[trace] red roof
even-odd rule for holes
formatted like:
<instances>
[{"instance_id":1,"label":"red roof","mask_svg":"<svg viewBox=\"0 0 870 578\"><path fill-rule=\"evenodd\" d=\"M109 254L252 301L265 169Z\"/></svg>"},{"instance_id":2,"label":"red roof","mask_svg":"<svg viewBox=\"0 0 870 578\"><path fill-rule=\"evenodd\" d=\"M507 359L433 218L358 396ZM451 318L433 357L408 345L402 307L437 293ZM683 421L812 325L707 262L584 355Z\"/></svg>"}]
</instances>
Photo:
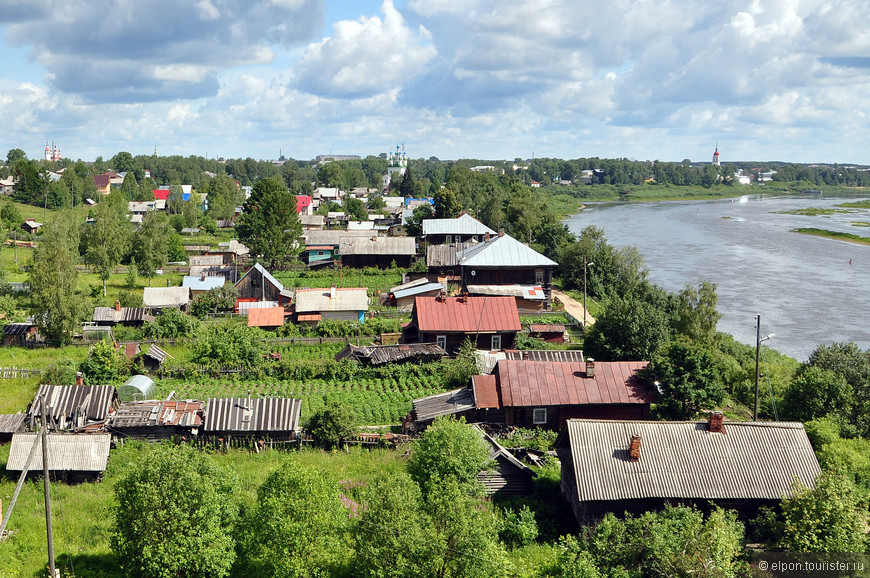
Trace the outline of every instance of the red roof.
<instances>
[{"instance_id":1,"label":"red roof","mask_svg":"<svg viewBox=\"0 0 870 578\"><path fill-rule=\"evenodd\" d=\"M296 207L297 213L301 213L304 209L311 205L312 201L312 196L306 195L296 195Z\"/></svg>"},{"instance_id":2,"label":"red roof","mask_svg":"<svg viewBox=\"0 0 870 578\"><path fill-rule=\"evenodd\" d=\"M561 324L530 324L529 329L530 333L565 333L565 326Z\"/></svg>"},{"instance_id":3,"label":"red roof","mask_svg":"<svg viewBox=\"0 0 870 578\"><path fill-rule=\"evenodd\" d=\"M156 200L163 200L168 201L169 196L171 191L163 189L156 189L152 191Z\"/></svg>"},{"instance_id":4,"label":"red roof","mask_svg":"<svg viewBox=\"0 0 870 578\"><path fill-rule=\"evenodd\" d=\"M498 394L497 380L494 374L488 375L474 375L472 378L475 404L478 409L493 408L498 408L501 406Z\"/></svg>"},{"instance_id":5,"label":"red roof","mask_svg":"<svg viewBox=\"0 0 870 578\"><path fill-rule=\"evenodd\" d=\"M94 175L93 177L95 184L96 188L107 188L110 183L110 179L116 176L118 176L113 173L103 173L105 174Z\"/></svg>"},{"instance_id":6,"label":"red roof","mask_svg":"<svg viewBox=\"0 0 870 578\"><path fill-rule=\"evenodd\" d=\"M460 332L464 333L483 332L518 331L522 329L515 298L510 296L464 297L432 297L418 296L415 300L415 311L414 318L420 332Z\"/></svg>"},{"instance_id":7,"label":"red roof","mask_svg":"<svg viewBox=\"0 0 870 578\"><path fill-rule=\"evenodd\" d=\"M589 404L647 404L655 401L654 394L641 383L635 374L648 365L647 361L618 362L595 362L595 377L587 377L586 364L573 362L553 362L510 360L499 360L494 373L497 385L498 398L502 407L554 406ZM489 399L485 389L486 384L481 381L482 397ZM477 397L478 382L474 381L474 388Z\"/></svg>"},{"instance_id":8,"label":"red roof","mask_svg":"<svg viewBox=\"0 0 870 578\"><path fill-rule=\"evenodd\" d=\"M265 308L253 308L248 310L248 327L275 327L284 325L284 315L285 311L283 307L269 307Z\"/></svg>"}]
</instances>

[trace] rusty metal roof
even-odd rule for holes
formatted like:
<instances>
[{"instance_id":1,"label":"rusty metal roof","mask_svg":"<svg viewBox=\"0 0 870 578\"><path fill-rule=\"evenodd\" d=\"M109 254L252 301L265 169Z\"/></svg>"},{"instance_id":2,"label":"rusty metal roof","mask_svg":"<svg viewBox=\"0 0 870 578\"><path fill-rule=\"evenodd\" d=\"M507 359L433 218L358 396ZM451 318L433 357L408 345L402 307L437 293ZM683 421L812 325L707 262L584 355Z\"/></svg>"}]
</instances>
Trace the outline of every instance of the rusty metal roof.
<instances>
[{"instance_id":1,"label":"rusty metal roof","mask_svg":"<svg viewBox=\"0 0 870 578\"><path fill-rule=\"evenodd\" d=\"M655 400L653 392L649 391L636 376L637 372L647 366L648 362L595 362L595 377L587 377L586 364L562 362L506 360L498 361L495 372L501 407L551 406L590 404L648 404Z\"/></svg>"},{"instance_id":2,"label":"rusty metal roof","mask_svg":"<svg viewBox=\"0 0 870 578\"><path fill-rule=\"evenodd\" d=\"M48 434L48 470L55 471L104 472L108 460L111 440L111 434ZM10 471L22 471L34 442L38 446L37 455L30 464L31 469L41 469L40 457L42 444L40 434L36 432L14 433L6 468Z\"/></svg>"},{"instance_id":3,"label":"rusty metal roof","mask_svg":"<svg viewBox=\"0 0 870 578\"><path fill-rule=\"evenodd\" d=\"M420 331L427 332L460 332L464 333L485 332L520 331L522 329L515 297L416 297L413 316Z\"/></svg>"},{"instance_id":4,"label":"rusty metal roof","mask_svg":"<svg viewBox=\"0 0 870 578\"><path fill-rule=\"evenodd\" d=\"M209 398L207 406L203 431L207 434L229 433L280 432L298 431L301 401L293 398Z\"/></svg>"},{"instance_id":5,"label":"rusty metal roof","mask_svg":"<svg viewBox=\"0 0 870 578\"><path fill-rule=\"evenodd\" d=\"M505 350L506 359L517 360L544 361L574 362L583 363L585 362L582 350Z\"/></svg>"},{"instance_id":6,"label":"rusty metal roof","mask_svg":"<svg viewBox=\"0 0 870 578\"><path fill-rule=\"evenodd\" d=\"M118 429L133 427L165 427L170 426L193 427L200 427L202 423L203 402L199 401L155 401L134 401L121 403L119 407L106 421L106 427Z\"/></svg>"},{"instance_id":7,"label":"rusty metal roof","mask_svg":"<svg viewBox=\"0 0 870 578\"><path fill-rule=\"evenodd\" d=\"M413 408L417 421L427 421L443 415L450 415L473 409L475 408L473 396L470 387L463 388L429 396L413 400Z\"/></svg>"},{"instance_id":8,"label":"rusty metal roof","mask_svg":"<svg viewBox=\"0 0 870 578\"><path fill-rule=\"evenodd\" d=\"M472 387L475 404L478 409L498 408L501 407L498 393L497 380L494 374L476 375L472 376Z\"/></svg>"},{"instance_id":9,"label":"rusty metal roof","mask_svg":"<svg viewBox=\"0 0 870 578\"><path fill-rule=\"evenodd\" d=\"M566 432L560 440L560 453L570 450L578 495L580 502L654 498L695 499L766 499L777 500L790 493L793 481L797 477L805 486L812 487L820 468L802 424L786 422L725 422L725 433L709 433L706 422L666 422L591 420L567 420ZM628 447L633 433L641 436L640 459L636 462L630 462Z\"/></svg>"},{"instance_id":10,"label":"rusty metal roof","mask_svg":"<svg viewBox=\"0 0 870 578\"><path fill-rule=\"evenodd\" d=\"M285 311L284 307L269 307L265 308L251 308L248 312L248 327L276 327L284 325L284 315Z\"/></svg>"}]
</instances>

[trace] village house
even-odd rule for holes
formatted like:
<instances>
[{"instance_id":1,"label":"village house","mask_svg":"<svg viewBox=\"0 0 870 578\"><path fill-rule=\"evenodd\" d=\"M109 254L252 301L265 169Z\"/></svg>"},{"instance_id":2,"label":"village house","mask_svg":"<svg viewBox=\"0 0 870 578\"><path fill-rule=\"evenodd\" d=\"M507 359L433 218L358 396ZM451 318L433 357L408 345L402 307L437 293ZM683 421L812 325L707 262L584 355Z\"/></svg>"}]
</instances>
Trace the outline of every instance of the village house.
<instances>
[{"instance_id":1,"label":"village house","mask_svg":"<svg viewBox=\"0 0 870 578\"><path fill-rule=\"evenodd\" d=\"M25 322L21 323L11 323L3 325L3 346L24 346L27 341L34 340L38 338L38 326L32 322Z\"/></svg>"},{"instance_id":2,"label":"village house","mask_svg":"<svg viewBox=\"0 0 870 578\"><path fill-rule=\"evenodd\" d=\"M21 228L25 233L34 234L38 233L43 224L38 222L31 218L28 218L22 223Z\"/></svg>"},{"instance_id":3,"label":"village house","mask_svg":"<svg viewBox=\"0 0 870 578\"><path fill-rule=\"evenodd\" d=\"M426 260L428 275L437 277L440 280L461 281L461 270L459 264L459 257L463 251L478 243L472 240L463 243L437 244L431 244L426 247Z\"/></svg>"},{"instance_id":4,"label":"village house","mask_svg":"<svg viewBox=\"0 0 870 578\"><path fill-rule=\"evenodd\" d=\"M116 173L112 172L105 173L93 176L94 182L96 187L97 193L105 196L109 194L112 186L120 186L123 182L123 177Z\"/></svg>"},{"instance_id":5,"label":"village house","mask_svg":"<svg viewBox=\"0 0 870 578\"><path fill-rule=\"evenodd\" d=\"M284 288L282 283L267 271L260 263L255 263L239 280L235 285L238 294L236 305L238 313L246 314L252 308L288 307L293 297L293 292Z\"/></svg>"},{"instance_id":6,"label":"village house","mask_svg":"<svg viewBox=\"0 0 870 578\"><path fill-rule=\"evenodd\" d=\"M416 240L412 237L380 237L375 234L367 237L344 238L340 243L337 254L340 258L343 266L347 267L360 268L369 266L384 269L390 268L394 264L399 267L409 268L416 254Z\"/></svg>"},{"instance_id":7,"label":"village house","mask_svg":"<svg viewBox=\"0 0 870 578\"><path fill-rule=\"evenodd\" d=\"M467 213L463 212L458 218L432 219L426 219L422 221L422 235L425 242L434 245L457 243L463 243L469 241L477 242L483 240L485 235L493 235L497 233Z\"/></svg>"},{"instance_id":8,"label":"village house","mask_svg":"<svg viewBox=\"0 0 870 578\"><path fill-rule=\"evenodd\" d=\"M120 325L134 327L142 327L145 322L154 321L154 317L148 314L149 310L143 307L122 307L120 301L116 300L114 307L95 307L92 320L97 326L113 326Z\"/></svg>"},{"instance_id":9,"label":"village house","mask_svg":"<svg viewBox=\"0 0 870 578\"><path fill-rule=\"evenodd\" d=\"M318 288L314 289L301 289L296 291L295 311L298 322L315 324L321 320L327 320L356 321L364 324L366 312L369 308L369 300L367 288L337 288L333 286L327 289Z\"/></svg>"},{"instance_id":10,"label":"village house","mask_svg":"<svg viewBox=\"0 0 870 578\"><path fill-rule=\"evenodd\" d=\"M514 360L506 359L498 361L493 374L472 376L472 389L479 420L488 423L503 423L527 428L538 427L559 431L570 418L590 418L638 420L648 419L655 394L642 383L637 374L648 362L597 362L588 358L585 363L569 362Z\"/></svg>"},{"instance_id":11,"label":"village house","mask_svg":"<svg viewBox=\"0 0 870 578\"><path fill-rule=\"evenodd\" d=\"M723 508L736 510L742 519L753 518L761 506L775 507L783 497L790 495L795 479L807 487L813 487L820 468L802 423L789 422L725 422L721 412L713 412L707 422L619 421L595 419L571 419L555 443L562 466L561 490L581 525L593 524L607 512L637 514L671 505L708 507L711 503Z\"/></svg>"},{"instance_id":12,"label":"village house","mask_svg":"<svg viewBox=\"0 0 870 578\"><path fill-rule=\"evenodd\" d=\"M552 301L551 297L553 273L557 263L511 237L500 230L497 236L485 235L483 242L472 246L458 254L463 286L471 295L498 294L514 295L517 287L521 292L521 298L533 302L537 296L545 309L549 311Z\"/></svg>"},{"instance_id":13,"label":"village house","mask_svg":"<svg viewBox=\"0 0 870 578\"><path fill-rule=\"evenodd\" d=\"M466 296L450 297L443 294L436 297L416 297L411 320L403 329L403 343L435 343L454 355L465 340L469 339L477 349L492 350L500 350L514 347L517 334L522 328L515 300L511 297L472 297Z\"/></svg>"}]
</instances>

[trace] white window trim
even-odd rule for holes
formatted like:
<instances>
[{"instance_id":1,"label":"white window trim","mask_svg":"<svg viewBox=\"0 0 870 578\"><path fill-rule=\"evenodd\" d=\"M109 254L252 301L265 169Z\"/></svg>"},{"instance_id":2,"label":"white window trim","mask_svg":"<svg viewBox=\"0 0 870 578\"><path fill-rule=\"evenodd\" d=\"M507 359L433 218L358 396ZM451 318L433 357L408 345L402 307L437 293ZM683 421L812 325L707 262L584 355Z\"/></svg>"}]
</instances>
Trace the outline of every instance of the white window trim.
<instances>
[{"instance_id":1,"label":"white window trim","mask_svg":"<svg viewBox=\"0 0 870 578\"><path fill-rule=\"evenodd\" d=\"M535 281L536 285L542 285L544 282L544 271L542 270L536 270L535 273Z\"/></svg>"},{"instance_id":2,"label":"white window trim","mask_svg":"<svg viewBox=\"0 0 870 578\"><path fill-rule=\"evenodd\" d=\"M446 350L447 348L447 336L445 335L437 335L436 338L436 344Z\"/></svg>"},{"instance_id":3,"label":"white window trim","mask_svg":"<svg viewBox=\"0 0 870 578\"><path fill-rule=\"evenodd\" d=\"M492 335L491 338L491 349L495 351L503 349L502 348L502 336L500 335ZM496 346L496 341L498 345L498 347L496 347Z\"/></svg>"},{"instance_id":4,"label":"white window trim","mask_svg":"<svg viewBox=\"0 0 870 578\"><path fill-rule=\"evenodd\" d=\"M538 425L547 424L547 408L533 408L533 424ZM539 416L543 415L542 420Z\"/></svg>"}]
</instances>

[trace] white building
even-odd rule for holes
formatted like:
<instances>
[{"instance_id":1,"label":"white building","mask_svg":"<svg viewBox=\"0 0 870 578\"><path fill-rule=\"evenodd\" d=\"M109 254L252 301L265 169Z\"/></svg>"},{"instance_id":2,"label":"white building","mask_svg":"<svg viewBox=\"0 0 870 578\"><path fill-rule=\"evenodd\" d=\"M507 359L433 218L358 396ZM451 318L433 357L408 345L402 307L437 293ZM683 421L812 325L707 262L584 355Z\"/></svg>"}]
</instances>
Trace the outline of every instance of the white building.
<instances>
[{"instance_id":1,"label":"white building","mask_svg":"<svg viewBox=\"0 0 870 578\"><path fill-rule=\"evenodd\" d=\"M408 162L407 156L404 150L404 145L400 146L396 145L396 153L390 152L388 156L388 160L389 162L387 172L382 178L382 188L386 189L391 184L393 173L399 173L400 176L403 176L407 170Z\"/></svg>"}]
</instances>

